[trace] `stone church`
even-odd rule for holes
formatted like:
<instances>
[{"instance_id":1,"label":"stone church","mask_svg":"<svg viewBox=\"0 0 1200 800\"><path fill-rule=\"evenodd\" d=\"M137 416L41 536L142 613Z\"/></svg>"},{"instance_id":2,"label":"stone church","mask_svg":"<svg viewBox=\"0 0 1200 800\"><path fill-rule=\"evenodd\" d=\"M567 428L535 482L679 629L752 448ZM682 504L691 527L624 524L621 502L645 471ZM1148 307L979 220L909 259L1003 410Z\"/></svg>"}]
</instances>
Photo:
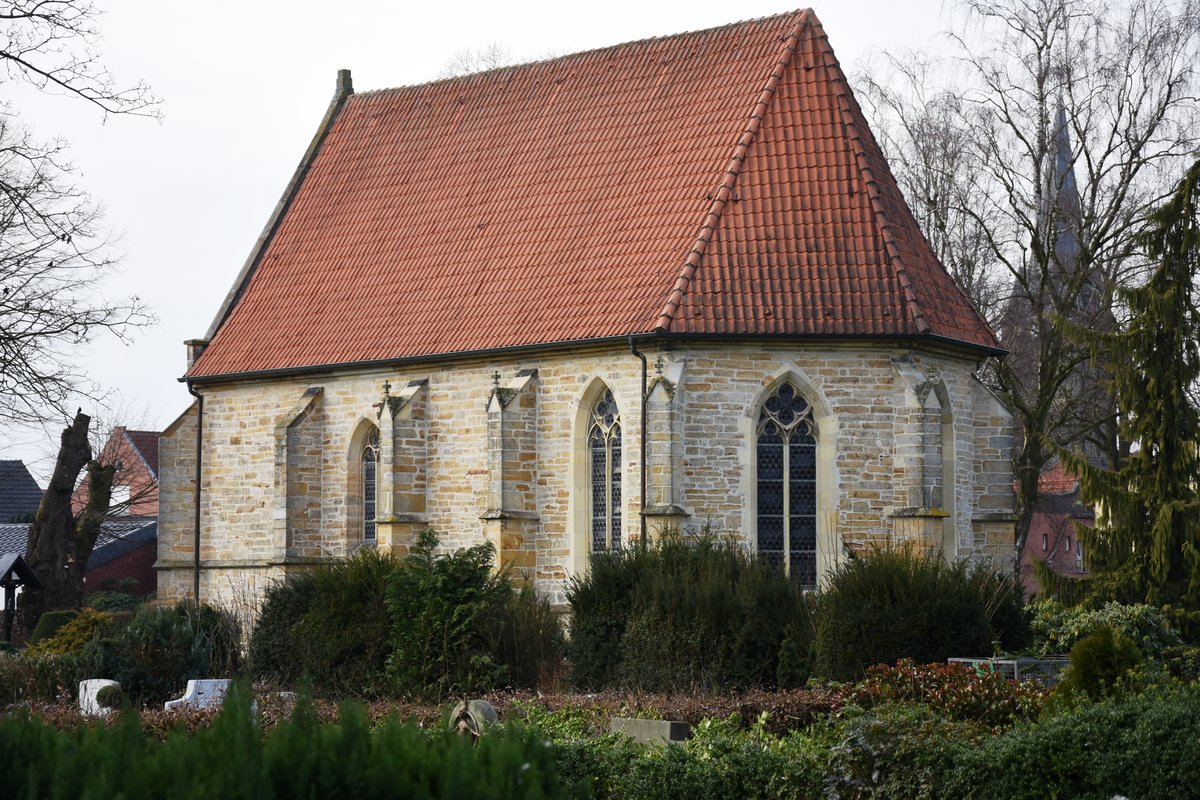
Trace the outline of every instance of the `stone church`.
<instances>
[{"instance_id":1,"label":"stone church","mask_svg":"<svg viewBox=\"0 0 1200 800\"><path fill-rule=\"evenodd\" d=\"M901 542L1012 566L1011 415L974 377L981 361L1004 351L923 240L816 17L807 10L408 87L356 94L344 70L325 119L205 338L189 341L186 380L197 402L162 435L159 589L163 598L251 596L286 573L369 546L402 554L420 531L432 526L448 549L491 541L501 562L560 602L567 577L587 569L590 556L669 531L707 530L738 539L812 587L849 551Z\"/></svg>"}]
</instances>

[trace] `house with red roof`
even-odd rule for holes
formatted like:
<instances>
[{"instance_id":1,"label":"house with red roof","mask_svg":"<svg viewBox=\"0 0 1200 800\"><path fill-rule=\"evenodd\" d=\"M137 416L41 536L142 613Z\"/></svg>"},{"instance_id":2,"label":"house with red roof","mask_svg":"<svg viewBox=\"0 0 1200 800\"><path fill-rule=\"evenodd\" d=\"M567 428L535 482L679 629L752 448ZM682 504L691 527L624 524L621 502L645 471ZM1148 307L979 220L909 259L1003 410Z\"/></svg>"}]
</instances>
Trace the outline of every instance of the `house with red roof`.
<instances>
[{"instance_id":1,"label":"house with red roof","mask_svg":"<svg viewBox=\"0 0 1200 800\"><path fill-rule=\"evenodd\" d=\"M1003 353L994 335L930 250L908 209L815 14L802 11L402 88L355 93L349 71L340 71L329 111L205 337L188 342L186 382L198 399L161 438L159 585L163 597L259 590L288 572L368 546L402 553L427 526L450 548L491 540L501 561L556 598L593 555L669 531L707 529L737 538L810 586L850 551L904 540L959 556L1013 563L1012 417L974 376L981 360Z\"/></svg>"},{"instance_id":2,"label":"house with red roof","mask_svg":"<svg viewBox=\"0 0 1200 800\"><path fill-rule=\"evenodd\" d=\"M154 568L157 558L157 518L159 509L158 446L159 431L128 430L125 426L115 426L97 456L99 462L115 466L110 506L90 557L85 575L85 594L118 587L130 594L148 595L156 592L157 574ZM87 503L89 481L86 473L72 496L73 514L80 515Z\"/></svg>"}]
</instances>

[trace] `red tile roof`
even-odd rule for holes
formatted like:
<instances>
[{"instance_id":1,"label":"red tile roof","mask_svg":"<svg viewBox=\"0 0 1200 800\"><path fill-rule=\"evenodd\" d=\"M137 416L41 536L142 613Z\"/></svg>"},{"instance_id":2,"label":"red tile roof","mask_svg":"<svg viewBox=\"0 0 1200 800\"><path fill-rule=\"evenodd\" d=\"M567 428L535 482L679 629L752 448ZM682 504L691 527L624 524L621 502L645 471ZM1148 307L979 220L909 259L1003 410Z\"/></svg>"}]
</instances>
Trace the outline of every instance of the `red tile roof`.
<instances>
[{"instance_id":1,"label":"red tile roof","mask_svg":"<svg viewBox=\"0 0 1200 800\"><path fill-rule=\"evenodd\" d=\"M157 431L142 431L125 429L124 432L129 442L145 463L150 473L151 478L158 479L158 444L161 433Z\"/></svg>"},{"instance_id":2,"label":"red tile roof","mask_svg":"<svg viewBox=\"0 0 1200 800\"><path fill-rule=\"evenodd\" d=\"M193 377L389 360L647 333L937 337L987 349L998 348L994 336L936 260L915 224L814 14L805 11L653 40L411 87L352 95L343 103L290 204L211 343L189 373Z\"/></svg>"}]
</instances>

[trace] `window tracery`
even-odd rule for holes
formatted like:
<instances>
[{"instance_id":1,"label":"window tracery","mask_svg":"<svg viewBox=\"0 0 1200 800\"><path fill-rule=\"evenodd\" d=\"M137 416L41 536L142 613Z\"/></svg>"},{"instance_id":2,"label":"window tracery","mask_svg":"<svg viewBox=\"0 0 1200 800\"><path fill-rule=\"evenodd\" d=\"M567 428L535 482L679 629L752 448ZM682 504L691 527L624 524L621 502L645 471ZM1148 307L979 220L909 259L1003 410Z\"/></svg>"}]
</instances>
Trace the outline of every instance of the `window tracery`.
<instances>
[{"instance_id":1,"label":"window tracery","mask_svg":"<svg viewBox=\"0 0 1200 800\"><path fill-rule=\"evenodd\" d=\"M622 497L621 476L622 442L619 410L610 390L605 389L593 406L587 433L587 441L590 467L589 500L591 553L616 552L621 546L621 503Z\"/></svg>"},{"instance_id":2,"label":"window tracery","mask_svg":"<svg viewBox=\"0 0 1200 800\"><path fill-rule=\"evenodd\" d=\"M376 502L378 482L378 469L380 449L380 436L378 428L372 428L363 445L360 457L362 496L363 541L372 542L376 539Z\"/></svg>"},{"instance_id":3,"label":"window tracery","mask_svg":"<svg viewBox=\"0 0 1200 800\"><path fill-rule=\"evenodd\" d=\"M816 525L816 449L815 426L812 407L791 383L784 382L768 397L760 410L756 430L756 449L757 549L761 555L807 587L815 588L817 568Z\"/></svg>"}]
</instances>

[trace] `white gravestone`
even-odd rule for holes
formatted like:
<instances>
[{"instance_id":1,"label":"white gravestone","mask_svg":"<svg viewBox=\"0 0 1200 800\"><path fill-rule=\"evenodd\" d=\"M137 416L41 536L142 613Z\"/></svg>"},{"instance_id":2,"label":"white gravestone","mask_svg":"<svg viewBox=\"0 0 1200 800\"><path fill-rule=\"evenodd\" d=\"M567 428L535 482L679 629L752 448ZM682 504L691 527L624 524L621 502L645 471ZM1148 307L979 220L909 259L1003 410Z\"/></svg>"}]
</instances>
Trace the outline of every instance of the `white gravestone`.
<instances>
[{"instance_id":1,"label":"white gravestone","mask_svg":"<svg viewBox=\"0 0 1200 800\"><path fill-rule=\"evenodd\" d=\"M92 717L106 716L112 713L113 709L103 707L98 701L97 696L101 689L108 686L121 687L118 682L107 679L87 679L80 682L79 687L79 706L81 714Z\"/></svg>"},{"instance_id":2,"label":"white gravestone","mask_svg":"<svg viewBox=\"0 0 1200 800\"><path fill-rule=\"evenodd\" d=\"M202 709L219 708L223 702L230 683L229 679L200 679L198 680L189 680L183 696L174 700L167 701L164 705L164 710L191 708Z\"/></svg>"}]
</instances>

